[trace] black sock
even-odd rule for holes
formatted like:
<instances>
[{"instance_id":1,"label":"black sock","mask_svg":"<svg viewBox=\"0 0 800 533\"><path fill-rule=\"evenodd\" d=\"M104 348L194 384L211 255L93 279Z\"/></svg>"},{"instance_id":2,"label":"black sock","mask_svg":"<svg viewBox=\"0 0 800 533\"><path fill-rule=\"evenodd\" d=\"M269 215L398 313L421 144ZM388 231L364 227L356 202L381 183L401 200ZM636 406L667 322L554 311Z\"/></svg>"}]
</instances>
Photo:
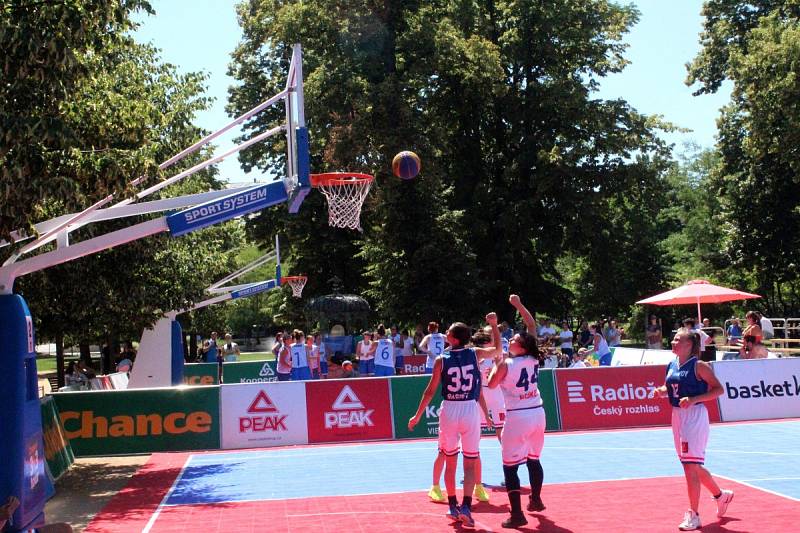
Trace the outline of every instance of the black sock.
<instances>
[{"instance_id":1,"label":"black sock","mask_svg":"<svg viewBox=\"0 0 800 533\"><path fill-rule=\"evenodd\" d=\"M455 496L449 496L448 494L448 504L450 505L457 506L458 504L457 497Z\"/></svg>"},{"instance_id":2,"label":"black sock","mask_svg":"<svg viewBox=\"0 0 800 533\"><path fill-rule=\"evenodd\" d=\"M719 499L721 497L722 493L720 490L720 493L716 495L713 496L714 499Z\"/></svg>"},{"instance_id":3,"label":"black sock","mask_svg":"<svg viewBox=\"0 0 800 533\"><path fill-rule=\"evenodd\" d=\"M528 469L531 488L531 497L535 499L541 499L541 490L543 483L543 469L539 460L528 459L526 464Z\"/></svg>"},{"instance_id":4,"label":"black sock","mask_svg":"<svg viewBox=\"0 0 800 533\"><path fill-rule=\"evenodd\" d=\"M503 467L507 491L512 515L521 515L522 511L520 499L520 481L517 472L519 464L512 466L505 466Z\"/></svg>"},{"instance_id":5,"label":"black sock","mask_svg":"<svg viewBox=\"0 0 800 533\"><path fill-rule=\"evenodd\" d=\"M463 497L462 506L469 508L467 509L471 509L472 496L465 496Z\"/></svg>"}]
</instances>

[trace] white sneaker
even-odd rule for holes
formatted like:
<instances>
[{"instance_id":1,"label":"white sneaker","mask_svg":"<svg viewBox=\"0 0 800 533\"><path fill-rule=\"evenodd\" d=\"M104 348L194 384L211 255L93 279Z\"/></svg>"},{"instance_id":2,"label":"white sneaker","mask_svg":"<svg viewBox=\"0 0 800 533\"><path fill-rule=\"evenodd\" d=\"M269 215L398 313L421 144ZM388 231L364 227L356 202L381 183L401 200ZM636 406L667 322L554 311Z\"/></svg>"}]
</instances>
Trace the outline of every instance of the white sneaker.
<instances>
[{"instance_id":1,"label":"white sneaker","mask_svg":"<svg viewBox=\"0 0 800 533\"><path fill-rule=\"evenodd\" d=\"M678 529L684 531L697 530L701 528L701 522L698 514L694 513L691 509L685 512L683 523L679 524Z\"/></svg>"},{"instance_id":2,"label":"white sneaker","mask_svg":"<svg viewBox=\"0 0 800 533\"><path fill-rule=\"evenodd\" d=\"M734 497L734 492L730 490L722 490L720 496L715 499L717 506L717 517L721 518L725 515L728 506Z\"/></svg>"}]
</instances>

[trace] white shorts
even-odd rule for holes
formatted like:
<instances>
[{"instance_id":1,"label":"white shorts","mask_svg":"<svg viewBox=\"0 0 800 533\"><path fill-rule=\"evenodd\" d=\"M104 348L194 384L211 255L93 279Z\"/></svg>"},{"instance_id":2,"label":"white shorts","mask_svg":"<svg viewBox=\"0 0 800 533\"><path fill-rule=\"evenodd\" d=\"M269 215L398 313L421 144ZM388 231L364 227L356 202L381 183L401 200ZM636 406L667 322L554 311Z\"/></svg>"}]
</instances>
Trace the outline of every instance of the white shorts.
<instances>
[{"instance_id":1,"label":"white shorts","mask_svg":"<svg viewBox=\"0 0 800 533\"><path fill-rule=\"evenodd\" d=\"M445 455L450 456L457 455L461 448L464 458L479 458L480 428L480 407L476 401L450 401L444 400L439 415L439 449Z\"/></svg>"},{"instance_id":2,"label":"white shorts","mask_svg":"<svg viewBox=\"0 0 800 533\"><path fill-rule=\"evenodd\" d=\"M506 416L505 404L502 390L498 387L493 389L485 386L482 389L482 396L483 396L491 416L493 427L502 429ZM483 411L479 405L479 410L481 418L481 427L487 427L485 416Z\"/></svg>"},{"instance_id":3,"label":"white shorts","mask_svg":"<svg viewBox=\"0 0 800 533\"><path fill-rule=\"evenodd\" d=\"M675 448L681 463L687 463L704 464L705 452L709 434L709 418L707 409L703 403L699 403L687 408L673 407L672 414L672 426Z\"/></svg>"},{"instance_id":4,"label":"white shorts","mask_svg":"<svg viewBox=\"0 0 800 533\"><path fill-rule=\"evenodd\" d=\"M543 407L538 408L508 411L501 436L501 443L503 466L509 466L523 464L529 459L538 460L543 448L546 419Z\"/></svg>"}]
</instances>

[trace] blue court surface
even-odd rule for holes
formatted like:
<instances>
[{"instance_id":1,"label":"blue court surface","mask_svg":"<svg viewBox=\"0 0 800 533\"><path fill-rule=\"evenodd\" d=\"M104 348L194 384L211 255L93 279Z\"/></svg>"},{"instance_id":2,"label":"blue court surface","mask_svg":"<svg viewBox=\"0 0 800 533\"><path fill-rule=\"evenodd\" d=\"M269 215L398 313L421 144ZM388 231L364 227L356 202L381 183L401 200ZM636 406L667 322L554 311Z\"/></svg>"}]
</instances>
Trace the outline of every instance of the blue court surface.
<instances>
[{"instance_id":1,"label":"blue court surface","mask_svg":"<svg viewBox=\"0 0 800 533\"><path fill-rule=\"evenodd\" d=\"M428 490L431 480L431 469L437 448L436 440L426 440L259 450L223 453L192 454L162 505L203 504L229 502L243 502L331 496L370 495ZM542 460L545 471L545 484L606 481L683 476L682 468L677 460L669 427L618 431L595 431L583 433L553 433L546 436ZM714 475L800 501L800 419L765 423L713 424L706 456L706 466ZM495 438L483 437L481 444L484 485L498 485L502 479L500 444Z\"/></svg>"}]
</instances>

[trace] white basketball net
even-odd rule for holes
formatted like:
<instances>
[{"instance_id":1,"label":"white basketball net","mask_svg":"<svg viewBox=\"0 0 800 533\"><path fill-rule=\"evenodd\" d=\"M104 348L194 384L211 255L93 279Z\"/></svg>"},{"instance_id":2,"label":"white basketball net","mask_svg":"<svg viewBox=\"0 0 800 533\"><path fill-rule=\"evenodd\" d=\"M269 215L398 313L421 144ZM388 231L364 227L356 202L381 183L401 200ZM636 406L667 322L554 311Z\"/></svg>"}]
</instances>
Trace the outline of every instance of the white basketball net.
<instances>
[{"instance_id":1,"label":"white basketball net","mask_svg":"<svg viewBox=\"0 0 800 533\"><path fill-rule=\"evenodd\" d=\"M335 184L320 185L316 187L325 195L328 203L329 225L332 227L354 229L361 231L360 216L362 206L371 186L371 180L357 179L338 179Z\"/></svg>"},{"instance_id":2,"label":"white basketball net","mask_svg":"<svg viewBox=\"0 0 800 533\"><path fill-rule=\"evenodd\" d=\"M307 277L303 276L298 278L288 279L285 281L290 285L294 297L299 298L302 296L302 292L305 285L307 281Z\"/></svg>"}]
</instances>

